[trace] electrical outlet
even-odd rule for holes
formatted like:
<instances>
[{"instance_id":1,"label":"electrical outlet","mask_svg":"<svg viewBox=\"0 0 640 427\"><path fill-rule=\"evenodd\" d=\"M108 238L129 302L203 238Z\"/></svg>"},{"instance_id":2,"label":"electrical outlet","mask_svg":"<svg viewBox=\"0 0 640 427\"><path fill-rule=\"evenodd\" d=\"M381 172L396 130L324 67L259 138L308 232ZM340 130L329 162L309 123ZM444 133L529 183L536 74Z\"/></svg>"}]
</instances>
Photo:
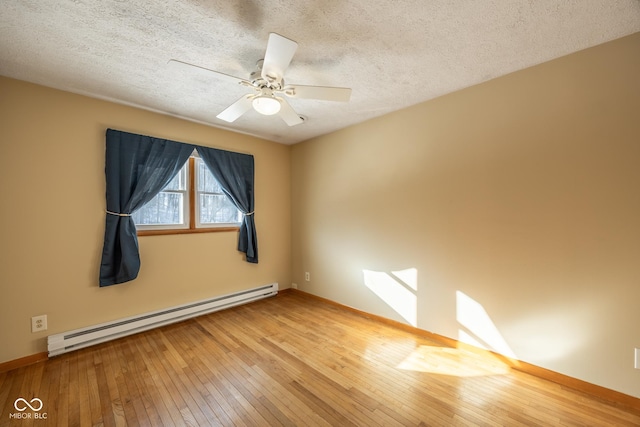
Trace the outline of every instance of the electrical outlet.
<instances>
[{"instance_id":1,"label":"electrical outlet","mask_svg":"<svg viewBox=\"0 0 640 427\"><path fill-rule=\"evenodd\" d=\"M292 288L294 289L298 289L298 287L297 283L292 283Z\"/></svg>"},{"instance_id":2,"label":"electrical outlet","mask_svg":"<svg viewBox=\"0 0 640 427\"><path fill-rule=\"evenodd\" d=\"M640 369L640 348L635 348L635 357L634 368L636 369Z\"/></svg>"},{"instance_id":3,"label":"electrical outlet","mask_svg":"<svg viewBox=\"0 0 640 427\"><path fill-rule=\"evenodd\" d=\"M35 316L31 318L32 329L32 333L34 333L43 331L47 330L48 325L47 324L47 315L42 315L40 316Z\"/></svg>"},{"instance_id":4,"label":"electrical outlet","mask_svg":"<svg viewBox=\"0 0 640 427\"><path fill-rule=\"evenodd\" d=\"M311 280L310 276L310 272L305 272L305 281L309 282Z\"/></svg>"}]
</instances>

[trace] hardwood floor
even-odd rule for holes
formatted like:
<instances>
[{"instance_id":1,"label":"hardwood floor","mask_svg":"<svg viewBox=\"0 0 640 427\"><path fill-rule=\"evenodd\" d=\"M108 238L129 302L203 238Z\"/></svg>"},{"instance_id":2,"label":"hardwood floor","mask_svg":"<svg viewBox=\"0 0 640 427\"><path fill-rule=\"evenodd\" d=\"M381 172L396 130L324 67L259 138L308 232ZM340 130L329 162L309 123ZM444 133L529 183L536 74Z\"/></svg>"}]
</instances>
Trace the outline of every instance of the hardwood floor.
<instances>
[{"instance_id":1,"label":"hardwood floor","mask_svg":"<svg viewBox=\"0 0 640 427\"><path fill-rule=\"evenodd\" d=\"M291 292L247 305L234 308L56 357L51 360L0 374L0 426L35 426L44 425L75 426L169 426L173 425L268 426L373 426L418 425L449 426L453 425L512 426L635 426L640 425L640 414L618 408L581 393L521 372L511 370L498 359L440 345L414 334L320 301ZM42 401L42 409L36 412L28 408L20 413L31 418L16 418L15 402L19 397L36 407L35 397ZM25 408L24 400L16 406Z\"/></svg>"}]
</instances>

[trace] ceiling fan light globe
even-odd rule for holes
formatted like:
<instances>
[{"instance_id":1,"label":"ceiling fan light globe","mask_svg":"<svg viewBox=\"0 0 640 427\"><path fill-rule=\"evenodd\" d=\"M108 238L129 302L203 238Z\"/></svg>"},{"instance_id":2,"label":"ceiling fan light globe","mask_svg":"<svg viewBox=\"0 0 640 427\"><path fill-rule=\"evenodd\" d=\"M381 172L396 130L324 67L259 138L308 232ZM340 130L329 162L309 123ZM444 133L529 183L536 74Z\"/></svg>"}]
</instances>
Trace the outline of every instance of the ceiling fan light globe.
<instances>
[{"instance_id":1,"label":"ceiling fan light globe","mask_svg":"<svg viewBox=\"0 0 640 427\"><path fill-rule=\"evenodd\" d=\"M253 108L259 113L265 115L272 115L276 114L280 111L281 107L280 102L276 98L269 96L258 96L253 99L252 104Z\"/></svg>"}]
</instances>

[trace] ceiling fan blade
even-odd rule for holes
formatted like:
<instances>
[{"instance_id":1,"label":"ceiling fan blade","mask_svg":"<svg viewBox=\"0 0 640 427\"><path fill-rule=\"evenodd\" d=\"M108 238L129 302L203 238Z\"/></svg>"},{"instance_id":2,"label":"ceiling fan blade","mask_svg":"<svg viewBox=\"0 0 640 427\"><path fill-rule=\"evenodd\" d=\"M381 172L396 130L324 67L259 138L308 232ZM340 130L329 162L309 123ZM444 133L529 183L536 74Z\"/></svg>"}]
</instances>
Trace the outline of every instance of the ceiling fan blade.
<instances>
[{"instance_id":1,"label":"ceiling fan blade","mask_svg":"<svg viewBox=\"0 0 640 427\"><path fill-rule=\"evenodd\" d=\"M229 122L233 122L241 116L250 109L252 108L252 100L255 96L248 94L239 99L216 116L218 118L225 121Z\"/></svg>"},{"instance_id":2,"label":"ceiling fan blade","mask_svg":"<svg viewBox=\"0 0 640 427\"><path fill-rule=\"evenodd\" d=\"M292 85L287 85L281 92L292 98L296 98L311 99L332 101L349 102L352 90L349 88L316 86Z\"/></svg>"},{"instance_id":3,"label":"ceiling fan blade","mask_svg":"<svg viewBox=\"0 0 640 427\"><path fill-rule=\"evenodd\" d=\"M282 80L285 71L289 65L297 48L298 44L294 41L275 33L270 33L263 63L261 75L263 79L270 83Z\"/></svg>"},{"instance_id":4,"label":"ceiling fan blade","mask_svg":"<svg viewBox=\"0 0 640 427\"><path fill-rule=\"evenodd\" d=\"M289 126L293 126L298 124L303 123L303 119L299 116L291 106L285 99L278 97L275 98L281 103L281 108L278 114L287 124Z\"/></svg>"},{"instance_id":5,"label":"ceiling fan blade","mask_svg":"<svg viewBox=\"0 0 640 427\"><path fill-rule=\"evenodd\" d=\"M238 84L248 84L250 87L252 83L246 80L223 73L174 59L168 61L168 66L173 69L192 75L198 74L206 78L216 77L222 79Z\"/></svg>"}]
</instances>

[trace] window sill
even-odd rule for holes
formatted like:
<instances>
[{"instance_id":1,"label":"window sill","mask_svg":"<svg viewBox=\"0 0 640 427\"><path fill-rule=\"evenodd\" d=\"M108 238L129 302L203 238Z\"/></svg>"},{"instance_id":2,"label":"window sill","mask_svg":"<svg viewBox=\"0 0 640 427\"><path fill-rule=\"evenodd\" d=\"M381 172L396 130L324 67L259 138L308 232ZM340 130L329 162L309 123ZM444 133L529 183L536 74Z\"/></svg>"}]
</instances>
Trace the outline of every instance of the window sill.
<instances>
[{"instance_id":1,"label":"window sill","mask_svg":"<svg viewBox=\"0 0 640 427\"><path fill-rule=\"evenodd\" d=\"M167 235L188 234L211 233L219 232L238 231L241 227L213 227L211 228L185 229L174 229L152 230L140 230L136 232L138 237L146 236Z\"/></svg>"}]
</instances>

